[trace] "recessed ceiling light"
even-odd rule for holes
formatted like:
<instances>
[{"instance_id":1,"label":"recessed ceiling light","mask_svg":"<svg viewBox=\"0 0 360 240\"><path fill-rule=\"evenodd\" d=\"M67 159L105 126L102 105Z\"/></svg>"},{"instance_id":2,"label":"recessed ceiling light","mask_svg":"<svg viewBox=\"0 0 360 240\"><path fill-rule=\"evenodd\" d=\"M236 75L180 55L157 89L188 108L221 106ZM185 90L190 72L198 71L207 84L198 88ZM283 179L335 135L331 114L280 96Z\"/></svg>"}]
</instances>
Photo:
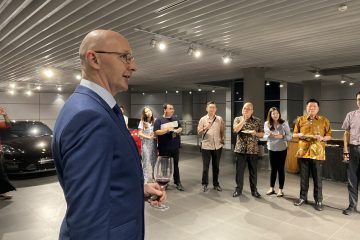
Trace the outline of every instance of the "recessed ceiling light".
<instances>
[{"instance_id":1,"label":"recessed ceiling light","mask_svg":"<svg viewBox=\"0 0 360 240\"><path fill-rule=\"evenodd\" d=\"M316 71L314 76L316 77L314 78L318 78L322 75L318 72L320 71Z\"/></svg>"},{"instance_id":2,"label":"recessed ceiling light","mask_svg":"<svg viewBox=\"0 0 360 240\"><path fill-rule=\"evenodd\" d=\"M14 83L10 83L9 87L10 85L10 88L14 89L16 86L16 84Z\"/></svg>"},{"instance_id":3,"label":"recessed ceiling light","mask_svg":"<svg viewBox=\"0 0 360 240\"><path fill-rule=\"evenodd\" d=\"M82 78L80 74L77 74L76 77L77 80L81 80Z\"/></svg>"},{"instance_id":4,"label":"recessed ceiling light","mask_svg":"<svg viewBox=\"0 0 360 240\"><path fill-rule=\"evenodd\" d=\"M354 84L355 83L351 82L350 81L349 86L353 86Z\"/></svg>"},{"instance_id":5,"label":"recessed ceiling light","mask_svg":"<svg viewBox=\"0 0 360 240\"><path fill-rule=\"evenodd\" d=\"M343 84L347 82L345 80L341 80L340 83Z\"/></svg>"},{"instance_id":6,"label":"recessed ceiling light","mask_svg":"<svg viewBox=\"0 0 360 240\"><path fill-rule=\"evenodd\" d=\"M57 89L57 91L61 92L62 91L62 87L60 86L58 86Z\"/></svg>"},{"instance_id":7,"label":"recessed ceiling light","mask_svg":"<svg viewBox=\"0 0 360 240\"><path fill-rule=\"evenodd\" d=\"M15 91L13 90L9 90L8 92L10 93L8 94L15 95Z\"/></svg>"},{"instance_id":8,"label":"recessed ceiling light","mask_svg":"<svg viewBox=\"0 0 360 240\"><path fill-rule=\"evenodd\" d=\"M32 95L32 91L31 90L27 90L25 93L26 95L31 96Z\"/></svg>"},{"instance_id":9,"label":"recessed ceiling light","mask_svg":"<svg viewBox=\"0 0 360 240\"><path fill-rule=\"evenodd\" d=\"M268 81L266 81L266 86L270 86L270 82Z\"/></svg>"}]
</instances>

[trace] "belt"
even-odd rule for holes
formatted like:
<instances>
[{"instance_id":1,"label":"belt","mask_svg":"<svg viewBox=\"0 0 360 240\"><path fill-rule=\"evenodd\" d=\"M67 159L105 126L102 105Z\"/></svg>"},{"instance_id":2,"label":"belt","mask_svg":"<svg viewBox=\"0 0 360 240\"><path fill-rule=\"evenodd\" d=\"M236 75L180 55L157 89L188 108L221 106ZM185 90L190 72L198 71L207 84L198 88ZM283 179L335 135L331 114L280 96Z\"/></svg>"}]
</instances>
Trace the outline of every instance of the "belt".
<instances>
[{"instance_id":1,"label":"belt","mask_svg":"<svg viewBox=\"0 0 360 240\"><path fill-rule=\"evenodd\" d=\"M360 148L360 145L349 144L350 147L359 148Z\"/></svg>"}]
</instances>

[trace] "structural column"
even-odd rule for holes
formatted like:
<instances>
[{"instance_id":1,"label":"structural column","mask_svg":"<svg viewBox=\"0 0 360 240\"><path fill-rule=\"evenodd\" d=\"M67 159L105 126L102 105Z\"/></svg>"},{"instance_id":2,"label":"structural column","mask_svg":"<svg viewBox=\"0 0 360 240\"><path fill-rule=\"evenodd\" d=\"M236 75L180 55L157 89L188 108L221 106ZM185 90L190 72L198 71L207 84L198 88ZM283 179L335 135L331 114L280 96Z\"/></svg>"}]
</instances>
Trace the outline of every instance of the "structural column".
<instances>
[{"instance_id":1,"label":"structural column","mask_svg":"<svg viewBox=\"0 0 360 240\"><path fill-rule=\"evenodd\" d=\"M253 68L249 68L243 69L244 85L244 103L246 102L250 102L253 104L254 108L254 115L258 117L263 120L264 120L264 111L265 89L265 72L264 68L254 67Z\"/></svg>"},{"instance_id":2,"label":"structural column","mask_svg":"<svg viewBox=\"0 0 360 240\"><path fill-rule=\"evenodd\" d=\"M184 127L183 125L184 130L183 130L185 134L187 134L192 131L193 131L192 121L193 119L193 96L190 94L186 92L182 92L182 118L185 122Z\"/></svg>"}]
</instances>

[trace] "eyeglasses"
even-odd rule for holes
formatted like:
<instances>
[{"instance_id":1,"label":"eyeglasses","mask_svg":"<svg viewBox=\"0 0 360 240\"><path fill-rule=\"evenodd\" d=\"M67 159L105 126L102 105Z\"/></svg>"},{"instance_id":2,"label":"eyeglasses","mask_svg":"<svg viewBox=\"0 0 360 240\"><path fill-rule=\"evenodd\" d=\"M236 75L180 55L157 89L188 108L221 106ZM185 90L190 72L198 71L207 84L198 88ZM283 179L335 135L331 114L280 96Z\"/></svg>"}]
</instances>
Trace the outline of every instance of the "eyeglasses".
<instances>
[{"instance_id":1,"label":"eyeglasses","mask_svg":"<svg viewBox=\"0 0 360 240\"><path fill-rule=\"evenodd\" d=\"M118 55L120 59L125 61L127 64L131 64L134 59L134 56L130 53L123 53L115 52L99 51L93 51L96 53L113 54L114 54Z\"/></svg>"}]
</instances>

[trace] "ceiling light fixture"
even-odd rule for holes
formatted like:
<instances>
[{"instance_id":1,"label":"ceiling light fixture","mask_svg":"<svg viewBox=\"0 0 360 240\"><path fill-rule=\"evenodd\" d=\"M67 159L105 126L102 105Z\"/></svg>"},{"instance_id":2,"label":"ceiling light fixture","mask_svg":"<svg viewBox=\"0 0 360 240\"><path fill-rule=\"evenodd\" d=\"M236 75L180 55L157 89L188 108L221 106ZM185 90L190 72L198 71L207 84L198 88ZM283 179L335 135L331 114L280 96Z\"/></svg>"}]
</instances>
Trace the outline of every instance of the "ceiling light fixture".
<instances>
[{"instance_id":1,"label":"ceiling light fixture","mask_svg":"<svg viewBox=\"0 0 360 240\"><path fill-rule=\"evenodd\" d=\"M150 42L150 44L151 48L155 48L157 44L157 41L154 39L153 38Z\"/></svg>"},{"instance_id":2,"label":"ceiling light fixture","mask_svg":"<svg viewBox=\"0 0 360 240\"><path fill-rule=\"evenodd\" d=\"M62 87L61 86L57 86L57 91L60 92L62 91Z\"/></svg>"},{"instance_id":3,"label":"ceiling light fixture","mask_svg":"<svg viewBox=\"0 0 360 240\"><path fill-rule=\"evenodd\" d=\"M81 80L82 78L80 74L77 74L76 77L77 80Z\"/></svg>"},{"instance_id":4,"label":"ceiling light fixture","mask_svg":"<svg viewBox=\"0 0 360 240\"><path fill-rule=\"evenodd\" d=\"M203 90L200 88L198 88L198 91L201 92Z\"/></svg>"},{"instance_id":5,"label":"ceiling light fixture","mask_svg":"<svg viewBox=\"0 0 360 240\"><path fill-rule=\"evenodd\" d=\"M340 83L343 84L347 82L345 80L341 80Z\"/></svg>"},{"instance_id":6,"label":"ceiling light fixture","mask_svg":"<svg viewBox=\"0 0 360 240\"><path fill-rule=\"evenodd\" d=\"M270 82L268 81L266 81L266 86L270 86Z\"/></svg>"},{"instance_id":7,"label":"ceiling light fixture","mask_svg":"<svg viewBox=\"0 0 360 240\"><path fill-rule=\"evenodd\" d=\"M354 84L354 82L350 82L349 85L349 86L353 86Z\"/></svg>"},{"instance_id":8,"label":"ceiling light fixture","mask_svg":"<svg viewBox=\"0 0 360 240\"><path fill-rule=\"evenodd\" d=\"M54 76L54 72L50 69L45 69L43 72L46 77L50 78Z\"/></svg>"},{"instance_id":9,"label":"ceiling light fixture","mask_svg":"<svg viewBox=\"0 0 360 240\"><path fill-rule=\"evenodd\" d=\"M13 90L9 90L8 92L10 93L8 94L15 95L15 91Z\"/></svg>"},{"instance_id":10,"label":"ceiling light fixture","mask_svg":"<svg viewBox=\"0 0 360 240\"><path fill-rule=\"evenodd\" d=\"M177 89L176 91L177 95L179 92Z\"/></svg>"},{"instance_id":11,"label":"ceiling light fixture","mask_svg":"<svg viewBox=\"0 0 360 240\"><path fill-rule=\"evenodd\" d=\"M40 91L41 89L41 85L37 85L36 88L36 90Z\"/></svg>"},{"instance_id":12,"label":"ceiling light fixture","mask_svg":"<svg viewBox=\"0 0 360 240\"><path fill-rule=\"evenodd\" d=\"M321 75L319 71L316 71L314 76L316 77L314 78L319 78Z\"/></svg>"},{"instance_id":13,"label":"ceiling light fixture","mask_svg":"<svg viewBox=\"0 0 360 240\"><path fill-rule=\"evenodd\" d=\"M192 94L192 91L189 91L189 94Z\"/></svg>"},{"instance_id":14,"label":"ceiling light fixture","mask_svg":"<svg viewBox=\"0 0 360 240\"><path fill-rule=\"evenodd\" d=\"M25 93L26 95L31 96L32 95L32 91L31 90L27 90Z\"/></svg>"},{"instance_id":15,"label":"ceiling light fixture","mask_svg":"<svg viewBox=\"0 0 360 240\"><path fill-rule=\"evenodd\" d=\"M224 64L228 64L232 62L232 60L231 53L226 53L222 58L222 60Z\"/></svg>"},{"instance_id":16,"label":"ceiling light fixture","mask_svg":"<svg viewBox=\"0 0 360 240\"><path fill-rule=\"evenodd\" d=\"M165 51L167 47L166 43L162 41L163 42L158 43L158 49L161 51Z\"/></svg>"},{"instance_id":17,"label":"ceiling light fixture","mask_svg":"<svg viewBox=\"0 0 360 240\"><path fill-rule=\"evenodd\" d=\"M339 12L343 12L347 11L348 7L344 2L343 4L339 5L338 10Z\"/></svg>"},{"instance_id":18,"label":"ceiling light fixture","mask_svg":"<svg viewBox=\"0 0 360 240\"><path fill-rule=\"evenodd\" d=\"M214 89L210 92L215 93L215 89Z\"/></svg>"},{"instance_id":19,"label":"ceiling light fixture","mask_svg":"<svg viewBox=\"0 0 360 240\"><path fill-rule=\"evenodd\" d=\"M9 84L10 88L14 89L16 87L16 83L10 83L10 86Z\"/></svg>"},{"instance_id":20,"label":"ceiling light fixture","mask_svg":"<svg viewBox=\"0 0 360 240\"><path fill-rule=\"evenodd\" d=\"M202 53L200 50L195 50L194 52L194 56L197 58L201 57Z\"/></svg>"},{"instance_id":21,"label":"ceiling light fixture","mask_svg":"<svg viewBox=\"0 0 360 240\"><path fill-rule=\"evenodd\" d=\"M194 49L192 45L190 45L187 51L187 55L191 56L192 54L193 56L194 50Z\"/></svg>"},{"instance_id":22,"label":"ceiling light fixture","mask_svg":"<svg viewBox=\"0 0 360 240\"><path fill-rule=\"evenodd\" d=\"M280 83L279 87L282 88L284 87L284 84L282 83Z\"/></svg>"}]
</instances>

